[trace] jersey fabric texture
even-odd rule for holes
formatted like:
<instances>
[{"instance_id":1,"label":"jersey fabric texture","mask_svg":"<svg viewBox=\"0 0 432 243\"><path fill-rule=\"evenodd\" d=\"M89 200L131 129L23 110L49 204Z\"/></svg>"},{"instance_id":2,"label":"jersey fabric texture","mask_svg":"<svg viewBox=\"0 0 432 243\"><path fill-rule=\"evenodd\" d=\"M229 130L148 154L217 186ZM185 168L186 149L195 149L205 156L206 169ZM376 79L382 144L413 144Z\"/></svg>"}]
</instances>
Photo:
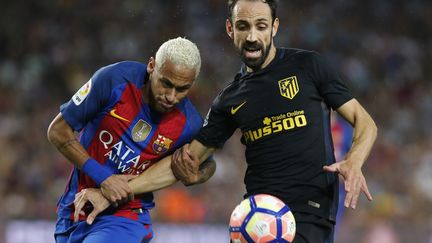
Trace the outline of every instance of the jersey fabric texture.
<instances>
[{"instance_id":1,"label":"jersey fabric texture","mask_svg":"<svg viewBox=\"0 0 432 243\"><path fill-rule=\"evenodd\" d=\"M149 81L149 76L146 70L146 65L131 61L124 61L104 67L97 71L87 83L73 96L71 100L60 107L61 113L66 122L76 131L80 133L80 141L91 157L107 168L114 174L140 174L159 160L172 152L185 143L190 142L202 126L203 119L188 98L183 99L170 113L161 114L154 111L143 100L142 88L145 83ZM85 188L97 187L96 183L89 177L77 168L74 168L65 191L58 203L58 218L63 219L72 219L74 211L73 204L75 194ZM147 193L143 195L136 196L134 200L116 210L106 211L111 215L125 217L146 224L151 224L148 210L154 206L152 193ZM60 225L56 231L58 233L68 229Z\"/></svg>"},{"instance_id":2,"label":"jersey fabric texture","mask_svg":"<svg viewBox=\"0 0 432 243\"><path fill-rule=\"evenodd\" d=\"M74 224L73 221L68 219L61 219L57 222L57 226L69 229L65 232L60 234L56 234L55 237L56 243L108 243L117 243L134 242L145 243L150 242L153 236L152 225L144 224L143 226L140 222L121 217L106 215L108 216L97 216L92 225L88 225L84 220Z\"/></svg>"},{"instance_id":3,"label":"jersey fabric texture","mask_svg":"<svg viewBox=\"0 0 432 243\"><path fill-rule=\"evenodd\" d=\"M244 181L246 185L247 193L245 197L260 193L271 194L280 198L295 212L306 212L334 221L337 209L338 188L338 176L333 173L325 173L322 166L334 163L334 158L330 124L330 108L336 109L353 98L336 71L329 66L318 53L299 49L278 48L274 60L264 69L247 74L244 67L231 83L217 96L196 139L206 146L220 148L238 127L242 133L241 141L246 147L246 158L248 165Z\"/></svg>"}]
</instances>

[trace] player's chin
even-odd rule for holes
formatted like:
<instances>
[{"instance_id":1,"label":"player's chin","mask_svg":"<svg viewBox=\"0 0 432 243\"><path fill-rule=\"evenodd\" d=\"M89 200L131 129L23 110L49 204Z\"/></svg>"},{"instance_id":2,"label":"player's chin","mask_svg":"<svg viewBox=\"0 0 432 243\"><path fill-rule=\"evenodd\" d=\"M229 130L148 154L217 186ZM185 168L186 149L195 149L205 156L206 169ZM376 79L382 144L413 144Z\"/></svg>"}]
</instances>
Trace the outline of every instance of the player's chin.
<instances>
[{"instance_id":1,"label":"player's chin","mask_svg":"<svg viewBox=\"0 0 432 243\"><path fill-rule=\"evenodd\" d=\"M262 58L248 58L244 57L243 60L244 64L248 67L253 69L254 70L258 69L262 66L263 62Z\"/></svg>"},{"instance_id":2,"label":"player's chin","mask_svg":"<svg viewBox=\"0 0 432 243\"><path fill-rule=\"evenodd\" d=\"M173 110L174 106L172 105L165 105L161 103L159 105L158 103L155 107L156 110L161 113L167 113Z\"/></svg>"}]
</instances>

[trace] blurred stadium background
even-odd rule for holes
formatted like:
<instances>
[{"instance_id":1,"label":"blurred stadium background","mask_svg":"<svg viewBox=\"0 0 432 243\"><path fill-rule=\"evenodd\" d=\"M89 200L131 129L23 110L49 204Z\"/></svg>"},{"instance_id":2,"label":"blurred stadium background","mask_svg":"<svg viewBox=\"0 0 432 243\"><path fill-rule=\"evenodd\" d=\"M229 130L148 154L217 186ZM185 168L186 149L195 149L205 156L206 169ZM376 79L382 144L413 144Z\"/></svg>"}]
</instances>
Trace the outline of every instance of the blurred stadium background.
<instances>
[{"instance_id":1,"label":"blurred stadium background","mask_svg":"<svg viewBox=\"0 0 432 243\"><path fill-rule=\"evenodd\" d=\"M202 72L191 96L204 116L218 91L228 82L239 68L240 62L225 31L226 0L167 0L81 1L15 0L1 2L0 27L0 242L51 242L56 201L64 188L71 166L47 141L45 133L50 121L58 112L59 105L66 101L99 67L125 59L146 62L164 40L184 35L198 44L203 58ZM364 169L374 201L369 204L363 197L357 210L347 210L338 226L336 242L373 243L432 242L432 20L432 2L425 0L333 0L323 1L281 0L279 15L281 22L276 45L318 50L336 65L357 97L375 119L379 128L379 136L374 149ZM218 167L216 175L206 184L188 188L178 185L156 193L157 206L152 212L157 233L155 242L211 242L227 242L226 229L230 213L236 204L241 201L244 189L242 180L245 166L242 147L237 133L216 156Z\"/></svg>"}]
</instances>

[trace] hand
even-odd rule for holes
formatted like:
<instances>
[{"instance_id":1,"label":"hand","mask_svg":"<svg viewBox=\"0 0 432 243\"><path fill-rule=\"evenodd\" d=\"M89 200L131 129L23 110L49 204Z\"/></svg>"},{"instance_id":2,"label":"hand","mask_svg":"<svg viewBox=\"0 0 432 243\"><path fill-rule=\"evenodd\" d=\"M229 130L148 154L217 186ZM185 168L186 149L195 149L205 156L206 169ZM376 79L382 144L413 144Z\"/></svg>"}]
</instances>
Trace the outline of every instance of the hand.
<instances>
[{"instance_id":1,"label":"hand","mask_svg":"<svg viewBox=\"0 0 432 243\"><path fill-rule=\"evenodd\" d=\"M190 153L189 148L189 144L185 144L184 146L177 150L175 152L172 157L171 168L175 177L179 180L185 185L187 186L198 183L201 178L201 174L199 170L200 161L199 161L198 157Z\"/></svg>"},{"instance_id":2,"label":"hand","mask_svg":"<svg viewBox=\"0 0 432 243\"><path fill-rule=\"evenodd\" d=\"M368 189L367 184L360 167L355 165L344 159L343 161L335 163L329 166L324 166L323 169L328 172L334 172L338 173L343 177L345 185L346 197L345 196L344 206L348 208L349 207L355 209L357 204L360 193L361 190L365 195L369 201L372 201L373 199Z\"/></svg>"},{"instance_id":3,"label":"hand","mask_svg":"<svg viewBox=\"0 0 432 243\"><path fill-rule=\"evenodd\" d=\"M112 175L102 182L100 188L103 195L114 207L118 207L118 206L127 202L133 199L133 194L128 184L128 181L136 177L136 175Z\"/></svg>"},{"instance_id":4,"label":"hand","mask_svg":"<svg viewBox=\"0 0 432 243\"><path fill-rule=\"evenodd\" d=\"M79 215L86 215L83 209L86 203L89 202L93 205L93 209L91 213L87 217L87 221L86 219L87 224L91 225L98 214L103 211L110 206L109 202L102 194L100 189L94 188L87 188L89 189L84 189L75 195L74 205L75 207L74 218L74 222L77 222L79 219Z\"/></svg>"}]
</instances>

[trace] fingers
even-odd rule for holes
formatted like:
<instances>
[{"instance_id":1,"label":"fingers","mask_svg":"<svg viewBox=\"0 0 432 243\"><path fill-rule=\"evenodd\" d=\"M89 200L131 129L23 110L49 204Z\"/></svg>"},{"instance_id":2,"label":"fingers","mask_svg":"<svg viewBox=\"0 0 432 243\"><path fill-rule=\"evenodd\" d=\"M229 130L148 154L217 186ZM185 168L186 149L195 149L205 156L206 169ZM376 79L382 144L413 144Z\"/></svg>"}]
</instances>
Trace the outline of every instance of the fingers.
<instances>
[{"instance_id":1,"label":"fingers","mask_svg":"<svg viewBox=\"0 0 432 243\"><path fill-rule=\"evenodd\" d=\"M183 145L182 148L182 149L187 150L188 153L189 151L189 145L191 144L187 143Z\"/></svg>"},{"instance_id":2,"label":"fingers","mask_svg":"<svg viewBox=\"0 0 432 243\"><path fill-rule=\"evenodd\" d=\"M171 160L172 164L176 163L178 160L181 154L181 148L179 149L177 149L172 156Z\"/></svg>"},{"instance_id":3,"label":"fingers","mask_svg":"<svg viewBox=\"0 0 432 243\"><path fill-rule=\"evenodd\" d=\"M354 209L356 208L360 192L360 187L359 183L356 183L356 184L353 189L351 202L350 205L351 208Z\"/></svg>"},{"instance_id":4,"label":"fingers","mask_svg":"<svg viewBox=\"0 0 432 243\"><path fill-rule=\"evenodd\" d=\"M85 213L83 209L88 200L86 196L86 193L85 188L84 190L77 194L76 194L74 202L75 211L74 214L74 222L78 222L80 214L81 215L85 215Z\"/></svg>"},{"instance_id":5,"label":"fingers","mask_svg":"<svg viewBox=\"0 0 432 243\"><path fill-rule=\"evenodd\" d=\"M182 151L181 153L181 148L179 149L177 149L173 154L171 158L171 168L174 174L176 174L178 167L177 169L178 165L178 162L180 158Z\"/></svg>"},{"instance_id":6,"label":"fingers","mask_svg":"<svg viewBox=\"0 0 432 243\"><path fill-rule=\"evenodd\" d=\"M198 156L194 154L193 154L188 150L186 151L189 157L189 159L192 159L194 161L199 161Z\"/></svg>"},{"instance_id":7,"label":"fingers","mask_svg":"<svg viewBox=\"0 0 432 243\"><path fill-rule=\"evenodd\" d=\"M108 190L101 188L101 190L103 194L107 199L113 206L117 207L119 205L113 205L115 204L119 204L116 202L121 201L122 198L119 193L115 190Z\"/></svg>"},{"instance_id":8,"label":"fingers","mask_svg":"<svg viewBox=\"0 0 432 243\"><path fill-rule=\"evenodd\" d=\"M338 172L339 170L338 164L334 164L330 166L323 166L323 170L327 172Z\"/></svg>"},{"instance_id":9,"label":"fingers","mask_svg":"<svg viewBox=\"0 0 432 243\"><path fill-rule=\"evenodd\" d=\"M368 189L368 187L366 181L364 181L364 183L362 185L361 190L365 195L370 202L371 200L372 202L373 198L371 194Z\"/></svg>"},{"instance_id":10,"label":"fingers","mask_svg":"<svg viewBox=\"0 0 432 243\"><path fill-rule=\"evenodd\" d=\"M187 145L186 145L182 147L181 150L181 156L182 160L188 160L190 157L190 152Z\"/></svg>"},{"instance_id":11,"label":"fingers","mask_svg":"<svg viewBox=\"0 0 432 243\"><path fill-rule=\"evenodd\" d=\"M361 192L363 192L369 201L373 200L372 196L369 191L367 186L366 181L363 176L360 179L348 181L345 185L347 194L346 195L344 203L345 208L346 207L350 207L353 209L355 209L357 205L360 195Z\"/></svg>"},{"instance_id":12,"label":"fingers","mask_svg":"<svg viewBox=\"0 0 432 243\"><path fill-rule=\"evenodd\" d=\"M134 195L131 189L128 184L125 184L125 187L123 188L127 194L125 195L124 193L119 196L122 198L118 199L117 198L117 203L121 205L122 204L124 204L134 199ZM120 175L118 176L127 183L129 181L137 177L139 175Z\"/></svg>"},{"instance_id":13,"label":"fingers","mask_svg":"<svg viewBox=\"0 0 432 243\"><path fill-rule=\"evenodd\" d=\"M87 224L91 225L94 221L96 217L101 211L100 209L95 207L92 211L87 217L87 221L86 219Z\"/></svg>"},{"instance_id":14,"label":"fingers","mask_svg":"<svg viewBox=\"0 0 432 243\"><path fill-rule=\"evenodd\" d=\"M112 176L111 176L107 179L101 184L101 189L104 196L111 202L113 206L118 207L119 204L124 204L122 203L128 202L132 194L132 191L127 182L131 179L136 177L136 175L114 175Z\"/></svg>"},{"instance_id":15,"label":"fingers","mask_svg":"<svg viewBox=\"0 0 432 243\"><path fill-rule=\"evenodd\" d=\"M117 208L127 203L132 200L133 200L134 197L133 194L127 194L129 195L125 198L120 199L114 202L111 202L111 206L115 208Z\"/></svg>"}]
</instances>

